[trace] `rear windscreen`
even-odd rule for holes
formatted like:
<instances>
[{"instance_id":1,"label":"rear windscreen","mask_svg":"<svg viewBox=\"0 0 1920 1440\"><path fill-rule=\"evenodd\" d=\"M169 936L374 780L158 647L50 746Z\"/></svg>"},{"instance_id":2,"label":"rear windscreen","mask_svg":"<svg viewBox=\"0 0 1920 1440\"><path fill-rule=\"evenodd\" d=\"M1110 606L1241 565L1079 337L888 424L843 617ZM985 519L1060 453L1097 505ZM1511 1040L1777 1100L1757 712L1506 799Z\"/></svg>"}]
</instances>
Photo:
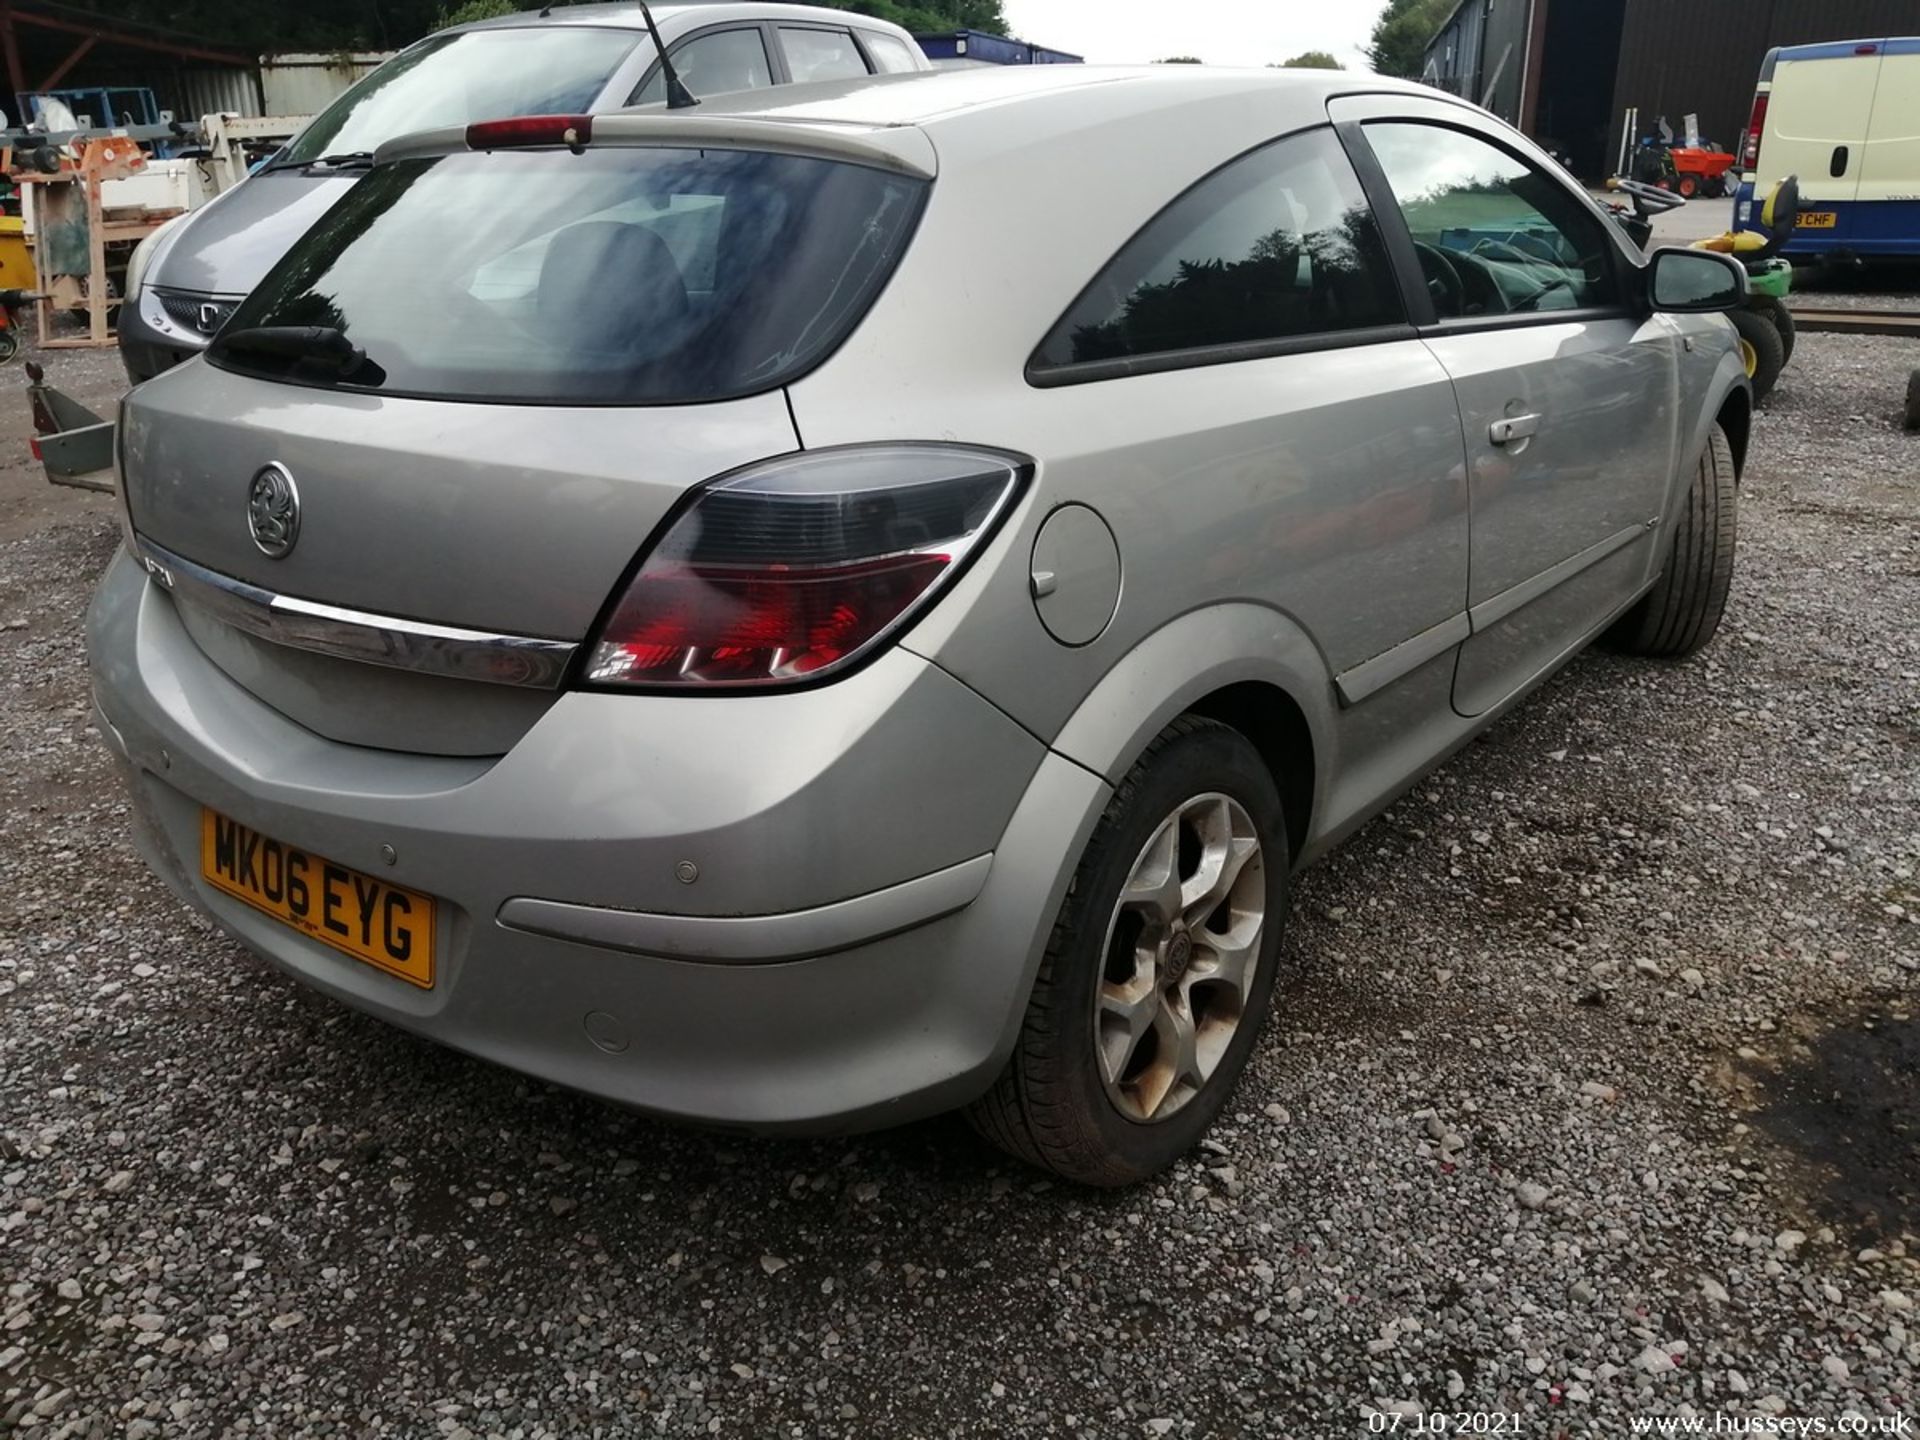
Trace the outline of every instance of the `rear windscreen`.
<instances>
[{"instance_id":1,"label":"rear windscreen","mask_svg":"<svg viewBox=\"0 0 1920 1440\"><path fill-rule=\"evenodd\" d=\"M926 186L920 181L849 163L746 151L610 147L602 149L468 153L393 163L374 169L294 247L231 318L211 359L223 368L332 388L455 399L565 403L675 404L730 398L784 385L826 356L863 316L908 243ZM261 327L320 327L341 332L361 354L347 363L323 363L249 346L245 332Z\"/></svg>"},{"instance_id":2,"label":"rear windscreen","mask_svg":"<svg viewBox=\"0 0 1920 1440\"><path fill-rule=\"evenodd\" d=\"M362 79L304 128L276 159L274 168L305 164L333 155L374 149L396 136L439 127L521 115L579 113L590 110L616 69L639 40L639 30L558 26L495 28L438 34L404 51Z\"/></svg>"}]
</instances>

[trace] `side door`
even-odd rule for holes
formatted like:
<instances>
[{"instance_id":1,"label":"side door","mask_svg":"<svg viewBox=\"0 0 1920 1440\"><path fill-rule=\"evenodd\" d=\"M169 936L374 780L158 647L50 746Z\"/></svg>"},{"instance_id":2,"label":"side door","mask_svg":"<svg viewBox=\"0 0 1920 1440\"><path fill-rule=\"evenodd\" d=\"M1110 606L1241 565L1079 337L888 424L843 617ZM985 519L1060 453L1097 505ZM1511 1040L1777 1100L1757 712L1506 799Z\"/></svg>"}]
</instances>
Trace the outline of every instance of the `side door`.
<instances>
[{"instance_id":1,"label":"side door","mask_svg":"<svg viewBox=\"0 0 1920 1440\"><path fill-rule=\"evenodd\" d=\"M1359 180L1332 127L1324 125L1267 142L1201 178L1143 227L1095 276L1030 358L1028 382L1048 392L1046 450L1053 493L1098 507L1127 561L1113 632L1125 644L1172 617L1223 602L1255 602L1297 622L1323 655L1341 705L1356 714L1342 762L1358 775L1363 755L1420 733L1419 719L1446 708L1454 649L1466 635L1467 507L1458 414L1447 375L1408 322L1405 299Z\"/></svg>"},{"instance_id":2,"label":"side door","mask_svg":"<svg viewBox=\"0 0 1920 1440\"><path fill-rule=\"evenodd\" d=\"M775 81L775 72L764 27L758 24L734 25L701 29L667 47L679 76L696 97L771 86ZM656 59L630 96L629 106L665 102L665 79Z\"/></svg>"},{"instance_id":3,"label":"side door","mask_svg":"<svg viewBox=\"0 0 1920 1440\"><path fill-rule=\"evenodd\" d=\"M1359 155L1401 269L1415 276L1416 325L1452 380L1464 429L1471 512L1470 625L1454 679L1454 706L1464 716L1485 713L1583 643L1643 591L1652 574L1660 523L1673 474L1677 408L1676 329L1630 302L1638 276L1610 222L1552 166L1457 106L1392 97L1344 100L1343 137Z\"/></svg>"}]
</instances>

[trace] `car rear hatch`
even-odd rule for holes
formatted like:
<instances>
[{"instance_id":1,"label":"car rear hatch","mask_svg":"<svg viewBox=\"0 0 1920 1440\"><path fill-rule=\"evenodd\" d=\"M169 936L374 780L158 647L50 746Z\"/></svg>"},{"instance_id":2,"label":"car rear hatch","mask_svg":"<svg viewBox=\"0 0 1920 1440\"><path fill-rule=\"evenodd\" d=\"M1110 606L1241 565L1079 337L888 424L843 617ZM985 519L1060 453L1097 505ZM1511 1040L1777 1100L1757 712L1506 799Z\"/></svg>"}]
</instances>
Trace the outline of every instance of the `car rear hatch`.
<instances>
[{"instance_id":1,"label":"car rear hatch","mask_svg":"<svg viewBox=\"0 0 1920 1440\"><path fill-rule=\"evenodd\" d=\"M375 170L275 268L235 316L207 358L141 387L127 401L121 455L130 520L153 573L210 659L256 695L316 732L353 743L433 753L502 754L540 715L646 540L691 488L743 465L800 448L782 387L826 357L866 311L910 238L925 179L858 153L807 154L805 144L586 145L582 119L568 149L521 122L525 142L477 152L422 143Z\"/></svg>"}]
</instances>

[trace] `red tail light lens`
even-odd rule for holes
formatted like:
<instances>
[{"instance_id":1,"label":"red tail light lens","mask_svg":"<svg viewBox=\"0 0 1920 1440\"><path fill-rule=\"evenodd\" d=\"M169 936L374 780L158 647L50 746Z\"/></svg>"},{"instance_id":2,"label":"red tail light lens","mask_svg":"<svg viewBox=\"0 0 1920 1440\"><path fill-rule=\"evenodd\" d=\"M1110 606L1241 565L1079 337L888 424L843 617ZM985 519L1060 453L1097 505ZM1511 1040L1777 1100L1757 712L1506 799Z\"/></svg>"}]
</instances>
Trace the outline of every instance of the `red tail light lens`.
<instances>
[{"instance_id":1,"label":"red tail light lens","mask_svg":"<svg viewBox=\"0 0 1920 1440\"><path fill-rule=\"evenodd\" d=\"M650 551L603 626L586 665L588 683L617 686L730 687L796 684L847 668L899 630L953 579L1013 502L1031 470L1019 457L970 447L902 444L810 452L749 468L707 486Z\"/></svg>"},{"instance_id":2,"label":"red tail light lens","mask_svg":"<svg viewBox=\"0 0 1920 1440\"><path fill-rule=\"evenodd\" d=\"M465 137L469 149L482 150L532 146L583 146L591 140L592 115L535 115L473 123L466 128Z\"/></svg>"},{"instance_id":3,"label":"red tail light lens","mask_svg":"<svg viewBox=\"0 0 1920 1440\"><path fill-rule=\"evenodd\" d=\"M1755 95L1742 150L1741 162L1744 169L1753 169L1757 164L1758 154L1769 105L1769 95L1764 92Z\"/></svg>"}]
</instances>

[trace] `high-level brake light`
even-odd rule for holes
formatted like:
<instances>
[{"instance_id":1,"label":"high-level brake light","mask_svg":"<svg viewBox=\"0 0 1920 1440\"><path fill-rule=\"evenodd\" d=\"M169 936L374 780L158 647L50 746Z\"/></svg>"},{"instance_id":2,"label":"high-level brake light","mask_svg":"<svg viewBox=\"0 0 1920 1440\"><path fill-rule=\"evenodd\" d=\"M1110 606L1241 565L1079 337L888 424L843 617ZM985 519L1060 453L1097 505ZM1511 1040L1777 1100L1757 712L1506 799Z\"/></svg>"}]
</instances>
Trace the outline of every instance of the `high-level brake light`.
<instances>
[{"instance_id":1,"label":"high-level brake light","mask_svg":"<svg viewBox=\"0 0 1920 1440\"><path fill-rule=\"evenodd\" d=\"M586 145L591 139L593 117L589 115L536 115L477 122L466 127L465 137L468 147L477 151L519 147L565 145L576 148Z\"/></svg>"}]
</instances>

